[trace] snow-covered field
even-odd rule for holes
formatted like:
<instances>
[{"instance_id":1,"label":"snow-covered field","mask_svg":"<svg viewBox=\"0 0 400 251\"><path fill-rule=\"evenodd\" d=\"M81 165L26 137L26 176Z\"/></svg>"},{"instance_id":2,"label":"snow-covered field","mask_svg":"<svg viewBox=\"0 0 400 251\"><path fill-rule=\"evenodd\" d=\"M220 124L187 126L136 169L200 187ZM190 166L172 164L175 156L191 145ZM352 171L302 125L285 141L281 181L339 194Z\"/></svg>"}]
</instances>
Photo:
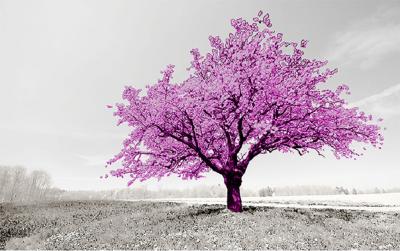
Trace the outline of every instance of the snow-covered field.
<instances>
[{"instance_id":1,"label":"snow-covered field","mask_svg":"<svg viewBox=\"0 0 400 251\"><path fill-rule=\"evenodd\" d=\"M285 207L308 208L323 208L344 209L357 210L380 211L400 211L400 193L385 193L383 194L369 194L347 195L325 195L303 196L282 196L260 197L243 197L242 200L244 206L262 206ZM226 198L169 198L167 199L149 199L149 201L161 201L178 202L192 204L226 204Z\"/></svg>"}]
</instances>

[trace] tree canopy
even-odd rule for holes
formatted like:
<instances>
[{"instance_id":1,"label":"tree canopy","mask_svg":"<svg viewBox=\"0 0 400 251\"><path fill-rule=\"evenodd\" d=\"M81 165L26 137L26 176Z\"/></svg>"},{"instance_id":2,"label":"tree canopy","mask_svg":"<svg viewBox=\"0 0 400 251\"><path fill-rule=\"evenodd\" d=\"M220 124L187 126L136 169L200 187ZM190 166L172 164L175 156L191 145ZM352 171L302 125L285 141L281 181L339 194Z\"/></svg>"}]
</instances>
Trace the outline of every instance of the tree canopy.
<instances>
[{"instance_id":1,"label":"tree canopy","mask_svg":"<svg viewBox=\"0 0 400 251\"><path fill-rule=\"evenodd\" d=\"M112 176L123 177L128 174L130 178L129 184L137 180L143 181L153 177L160 178L171 174L175 174L185 179L202 177L202 173L212 170L224 176L225 184L229 185L240 186L242 177L252 159L259 155L276 151L285 152L295 152L301 155L312 152L322 155L330 149L336 157L354 158L362 154L352 143L357 141L378 147L384 142L379 127L370 116L355 107L349 107L342 95L350 93L347 85L341 85L335 90L324 88L323 84L338 71L326 68L327 61L305 58L304 53L308 40L302 40L298 43L283 41L283 34L273 30L269 16L260 11L251 23L241 18L230 20L234 31L224 40L217 36L209 36L211 51L203 56L197 48L190 51L193 57L187 79L180 83L171 83L174 66L169 64L162 73L162 77L157 83L146 87L145 91L129 86L125 87L122 97L126 102L116 104L115 116L119 118L118 124L126 123L131 129L129 136L124 140L122 149L108 164L122 160L122 166L110 172Z\"/></svg>"}]
</instances>

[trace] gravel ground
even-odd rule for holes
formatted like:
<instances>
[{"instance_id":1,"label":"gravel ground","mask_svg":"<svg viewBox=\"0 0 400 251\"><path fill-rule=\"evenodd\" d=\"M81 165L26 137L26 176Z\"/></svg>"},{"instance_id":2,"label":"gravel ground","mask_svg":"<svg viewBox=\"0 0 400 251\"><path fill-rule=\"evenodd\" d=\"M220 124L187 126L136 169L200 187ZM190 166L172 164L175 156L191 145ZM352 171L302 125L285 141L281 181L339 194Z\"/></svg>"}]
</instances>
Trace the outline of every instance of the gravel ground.
<instances>
[{"instance_id":1,"label":"gravel ground","mask_svg":"<svg viewBox=\"0 0 400 251\"><path fill-rule=\"evenodd\" d=\"M223 205L190 205L166 202L83 201L45 203L34 205L22 205L0 204L0 249L175 249L388 249L400 249L400 214L395 212L372 212L349 210L254 207L246 207L243 213L237 214L227 211Z\"/></svg>"}]
</instances>

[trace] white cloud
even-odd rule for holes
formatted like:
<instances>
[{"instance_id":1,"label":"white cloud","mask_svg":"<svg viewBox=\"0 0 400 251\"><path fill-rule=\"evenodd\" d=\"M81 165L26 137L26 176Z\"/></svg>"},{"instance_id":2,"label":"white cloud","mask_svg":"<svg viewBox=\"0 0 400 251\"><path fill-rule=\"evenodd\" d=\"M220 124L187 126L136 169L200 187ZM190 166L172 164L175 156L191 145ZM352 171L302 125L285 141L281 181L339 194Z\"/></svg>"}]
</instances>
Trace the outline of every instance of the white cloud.
<instances>
[{"instance_id":1,"label":"white cloud","mask_svg":"<svg viewBox=\"0 0 400 251\"><path fill-rule=\"evenodd\" d=\"M333 41L328 54L328 58L333 61L340 61L342 65L346 64L357 65L362 69L369 69L376 65L386 57L395 53L400 53L400 22L393 22L391 10L380 10L375 15L367 18L353 25L347 30L336 34Z\"/></svg>"},{"instance_id":2,"label":"white cloud","mask_svg":"<svg viewBox=\"0 0 400 251\"><path fill-rule=\"evenodd\" d=\"M400 115L400 84L393 86L388 88L379 93L370 96L353 103L348 106L355 107L353 106L360 107L365 111L372 114L380 116L385 119L390 118L397 115Z\"/></svg>"}]
</instances>

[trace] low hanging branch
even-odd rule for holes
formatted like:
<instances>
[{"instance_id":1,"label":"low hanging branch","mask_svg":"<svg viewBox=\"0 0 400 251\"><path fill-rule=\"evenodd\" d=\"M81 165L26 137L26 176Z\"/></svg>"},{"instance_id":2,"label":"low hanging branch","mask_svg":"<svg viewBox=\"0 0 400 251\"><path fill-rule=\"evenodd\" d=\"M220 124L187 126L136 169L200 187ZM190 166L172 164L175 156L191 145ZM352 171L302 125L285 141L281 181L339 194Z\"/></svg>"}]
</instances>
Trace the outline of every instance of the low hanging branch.
<instances>
[{"instance_id":1,"label":"low hanging branch","mask_svg":"<svg viewBox=\"0 0 400 251\"><path fill-rule=\"evenodd\" d=\"M240 18L230 20L235 31L223 41L218 37L209 36L212 51L202 56L197 48L192 50L193 59L189 69L191 73L190 77L181 83L170 83L174 66L170 65L163 72L163 77L155 84L147 88L144 94L140 95L141 90L131 87L126 87L122 97L128 103L116 105L117 109L114 115L119 118L119 124L126 123L131 127L132 131L124 142L121 152L108 162L109 165L121 159L122 167L110 172L112 176L122 177L126 175L130 177L129 184L137 180L143 181L153 177L160 178L171 174L175 174L185 179L202 177L202 173L212 170L222 175L228 190L227 198L228 208L236 212L242 211L242 207L239 188L244 174L251 161L258 155L275 151L286 152L297 152L300 156L312 151L322 156L324 151L330 149L336 157L354 158L360 154L350 147L353 142L361 142L377 146L383 144L383 138L379 131L380 127L372 122L372 116L361 112L356 108L348 108L341 94L345 92L349 94L347 85L340 85L335 91L318 88L319 84L324 82L338 71L323 68L327 62L303 57L303 50L308 43L305 39L299 43L283 41L283 35L272 30L269 15L261 12L250 23Z\"/></svg>"}]
</instances>

